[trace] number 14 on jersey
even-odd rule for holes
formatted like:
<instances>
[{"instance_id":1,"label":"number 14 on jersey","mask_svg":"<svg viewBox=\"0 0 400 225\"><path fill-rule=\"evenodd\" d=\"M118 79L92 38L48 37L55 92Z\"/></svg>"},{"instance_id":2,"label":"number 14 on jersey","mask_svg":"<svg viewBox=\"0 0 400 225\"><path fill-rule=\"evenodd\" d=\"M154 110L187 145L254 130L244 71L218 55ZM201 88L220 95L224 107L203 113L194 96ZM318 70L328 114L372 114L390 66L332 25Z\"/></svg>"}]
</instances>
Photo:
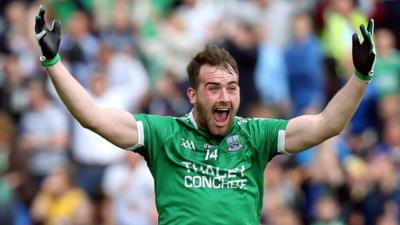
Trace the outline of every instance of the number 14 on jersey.
<instances>
[{"instance_id":1,"label":"number 14 on jersey","mask_svg":"<svg viewBox=\"0 0 400 225\"><path fill-rule=\"evenodd\" d=\"M218 156L218 149L214 149L214 150L207 149L205 159L206 160L212 159L216 160Z\"/></svg>"}]
</instances>

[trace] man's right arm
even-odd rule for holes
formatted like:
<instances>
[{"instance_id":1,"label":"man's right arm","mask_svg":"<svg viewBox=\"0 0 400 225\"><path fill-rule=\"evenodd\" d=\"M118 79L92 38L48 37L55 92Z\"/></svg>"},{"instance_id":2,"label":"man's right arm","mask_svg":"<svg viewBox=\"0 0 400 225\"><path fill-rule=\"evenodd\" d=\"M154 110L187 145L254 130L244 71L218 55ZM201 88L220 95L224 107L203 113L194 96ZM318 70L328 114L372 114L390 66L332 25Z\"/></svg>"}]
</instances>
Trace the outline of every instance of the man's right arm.
<instances>
[{"instance_id":1,"label":"man's right arm","mask_svg":"<svg viewBox=\"0 0 400 225\"><path fill-rule=\"evenodd\" d=\"M117 146L125 149L133 146L138 143L137 123L133 116L128 112L116 109L98 107L92 98L89 94L68 71L61 62L58 52L60 40L60 23L54 20L50 30L46 25L44 19L45 8L41 6L36 17L35 30L37 39L42 52L41 61L42 66L46 69L55 88L62 101L77 121L84 127L90 129Z\"/></svg>"},{"instance_id":2,"label":"man's right arm","mask_svg":"<svg viewBox=\"0 0 400 225\"><path fill-rule=\"evenodd\" d=\"M59 96L72 115L82 126L95 132L117 146L125 149L135 145L138 141L137 134L137 126L136 121L130 113L122 110L110 108L102 108L97 106L92 98L88 93L68 71L60 61L58 63L46 69Z\"/></svg>"}]
</instances>

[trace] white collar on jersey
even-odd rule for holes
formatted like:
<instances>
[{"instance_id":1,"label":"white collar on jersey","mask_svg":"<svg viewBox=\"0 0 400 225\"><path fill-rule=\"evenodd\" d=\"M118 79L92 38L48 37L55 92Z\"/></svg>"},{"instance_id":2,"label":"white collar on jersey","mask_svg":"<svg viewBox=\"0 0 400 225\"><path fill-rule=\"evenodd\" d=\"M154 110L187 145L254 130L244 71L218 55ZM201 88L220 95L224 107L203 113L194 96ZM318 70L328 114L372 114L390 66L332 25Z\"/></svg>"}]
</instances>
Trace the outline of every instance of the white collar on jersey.
<instances>
[{"instance_id":1,"label":"white collar on jersey","mask_svg":"<svg viewBox=\"0 0 400 225\"><path fill-rule=\"evenodd\" d=\"M190 121L197 130L198 128L198 126L195 120L193 114L193 110L195 109L192 109L189 114L188 116Z\"/></svg>"}]
</instances>

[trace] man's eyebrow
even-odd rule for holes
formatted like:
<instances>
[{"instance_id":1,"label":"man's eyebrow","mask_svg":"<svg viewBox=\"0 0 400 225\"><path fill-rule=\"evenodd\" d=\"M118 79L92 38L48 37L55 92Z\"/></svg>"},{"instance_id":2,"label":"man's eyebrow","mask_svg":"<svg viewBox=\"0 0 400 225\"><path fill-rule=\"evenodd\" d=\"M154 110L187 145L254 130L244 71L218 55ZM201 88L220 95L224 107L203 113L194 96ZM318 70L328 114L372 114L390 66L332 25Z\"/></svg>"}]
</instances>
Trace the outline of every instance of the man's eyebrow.
<instances>
[{"instance_id":1,"label":"man's eyebrow","mask_svg":"<svg viewBox=\"0 0 400 225\"><path fill-rule=\"evenodd\" d=\"M208 82L204 85L206 86L211 85L219 85L217 86L222 85L220 83L216 82Z\"/></svg>"},{"instance_id":2,"label":"man's eyebrow","mask_svg":"<svg viewBox=\"0 0 400 225\"><path fill-rule=\"evenodd\" d=\"M210 82L212 81L208 82L204 85L206 86L210 85L214 85L218 86L223 85L221 83L217 82ZM238 82L236 81L231 81L226 85L233 85L231 84L235 85L238 85Z\"/></svg>"}]
</instances>

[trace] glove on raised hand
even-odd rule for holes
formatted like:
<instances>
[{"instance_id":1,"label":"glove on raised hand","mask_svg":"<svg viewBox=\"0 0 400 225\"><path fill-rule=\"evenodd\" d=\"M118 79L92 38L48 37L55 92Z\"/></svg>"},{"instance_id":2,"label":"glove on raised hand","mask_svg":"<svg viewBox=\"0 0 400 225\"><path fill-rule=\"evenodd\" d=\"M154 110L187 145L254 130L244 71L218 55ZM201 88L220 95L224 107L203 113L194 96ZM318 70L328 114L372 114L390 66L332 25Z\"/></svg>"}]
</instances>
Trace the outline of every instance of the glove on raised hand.
<instances>
[{"instance_id":1,"label":"glove on raised hand","mask_svg":"<svg viewBox=\"0 0 400 225\"><path fill-rule=\"evenodd\" d=\"M35 27L36 38L41 49L42 55L40 58L41 65L46 68L50 67L56 64L60 59L60 55L58 54L59 46L61 38L60 36L61 32L61 26L59 20L53 20L51 29L48 28L46 24L44 19L45 9L43 5L41 5L38 12L36 16Z\"/></svg>"},{"instance_id":2,"label":"glove on raised hand","mask_svg":"<svg viewBox=\"0 0 400 225\"><path fill-rule=\"evenodd\" d=\"M353 43L352 49L352 53L353 63L356 70L354 74L358 78L363 81L368 82L372 80L374 72L374 66L376 55L375 45L373 41L374 23L373 19L370 19L366 30L364 24L360 25L360 30L363 38L363 42L361 44L357 33L354 33L352 37Z\"/></svg>"}]
</instances>

